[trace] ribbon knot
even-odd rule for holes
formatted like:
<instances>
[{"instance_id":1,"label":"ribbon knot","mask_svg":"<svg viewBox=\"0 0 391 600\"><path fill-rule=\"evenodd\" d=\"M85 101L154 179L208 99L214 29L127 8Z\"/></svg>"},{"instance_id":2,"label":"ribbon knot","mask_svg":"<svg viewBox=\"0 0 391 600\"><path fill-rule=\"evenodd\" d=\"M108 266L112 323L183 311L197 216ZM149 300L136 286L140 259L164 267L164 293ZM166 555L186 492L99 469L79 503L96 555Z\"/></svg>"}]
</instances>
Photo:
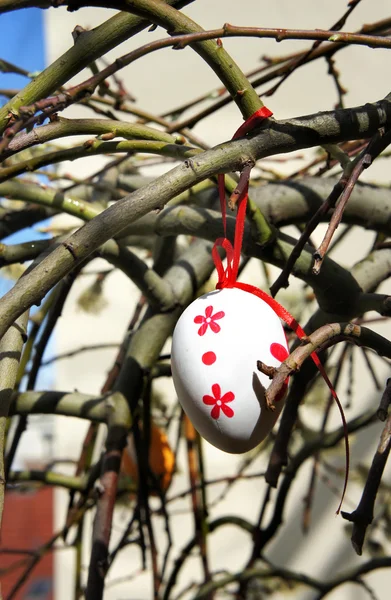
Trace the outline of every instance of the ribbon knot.
<instances>
[{"instance_id":1,"label":"ribbon knot","mask_svg":"<svg viewBox=\"0 0 391 600\"><path fill-rule=\"evenodd\" d=\"M231 288L235 286L236 278L233 268L233 261L234 249L230 241L226 238L218 238L215 242L212 251L212 255L214 263L215 264L218 276L218 281L216 285L216 289ZM225 269L222 260L218 251L219 247L224 248L226 255L227 265Z\"/></svg>"},{"instance_id":2,"label":"ribbon knot","mask_svg":"<svg viewBox=\"0 0 391 600\"><path fill-rule=\"evenodd\" d=\"M241 254L246 216L246 211L248 196L248 183L239 197L237 203L237 213L235 229L234 245L227 237L227 224L226 213L225 192L224 175L218 174L218 185L224 232L224 237L216 239L212 251L212 255L218 276L218 282L216 286L217 289L230 288L235 287L237 280ZM222 260L218 251L219 246L225 250L227 264L225 269Z\"/></svg>"}]
</instances>

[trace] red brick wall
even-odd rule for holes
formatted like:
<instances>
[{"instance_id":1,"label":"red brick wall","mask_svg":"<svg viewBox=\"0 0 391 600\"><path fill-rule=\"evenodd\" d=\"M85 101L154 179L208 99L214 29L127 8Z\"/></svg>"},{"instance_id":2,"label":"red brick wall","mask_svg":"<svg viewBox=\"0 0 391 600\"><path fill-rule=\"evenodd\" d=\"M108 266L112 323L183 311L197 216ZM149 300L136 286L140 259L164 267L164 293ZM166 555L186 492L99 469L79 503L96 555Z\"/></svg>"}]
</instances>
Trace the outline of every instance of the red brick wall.
<instances>
[{"instance_id":1,"label":"red brick wall","mask_svg":"<svg viewBox=\"0 0 391 600\"><path fill-rule=\"evenodd\" d=\"M10 592L16 582L24 571L25 565L12 570L4 575L4 569L17 564L29 556L25 554L11 554L1 552L2 549L37 550L53 536L53 491L50 487L36 491L22 493L18 492L7 492L0 539L0 577L3 600L7 600ZM53 600L53 553L47 553L39 562L28 578L13 600Z\"/></svg>"}]
</instances>

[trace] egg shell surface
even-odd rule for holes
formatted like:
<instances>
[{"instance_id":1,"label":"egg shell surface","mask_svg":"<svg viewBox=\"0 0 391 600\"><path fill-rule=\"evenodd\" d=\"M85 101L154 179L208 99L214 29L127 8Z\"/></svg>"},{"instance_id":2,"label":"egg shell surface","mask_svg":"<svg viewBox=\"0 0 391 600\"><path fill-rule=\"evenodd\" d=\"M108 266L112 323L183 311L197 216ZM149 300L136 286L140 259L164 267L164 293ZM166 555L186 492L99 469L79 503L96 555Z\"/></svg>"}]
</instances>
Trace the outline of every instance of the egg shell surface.
<instances>
[{"instance_id":1,"label":"egg shell surface","mask_svg":"<svg viewBox=\"0 0 391 600\"><path fill-rule=\"evenodd\" d=\"M198 298L187 307L178 321L173 334L171 357L173 381L180 403L196 429L211 444L224 451L231 453L243 453L255 447L269 434L283 407L285 393L278 401L274 412L266 407L265 390L270 384L270 379L256 368L258 359L269 366L278 367L289 354L285 334L279 318L272 308L257 296L236 288L227 288L208 293Z\"/></svg>"}]
</instances>

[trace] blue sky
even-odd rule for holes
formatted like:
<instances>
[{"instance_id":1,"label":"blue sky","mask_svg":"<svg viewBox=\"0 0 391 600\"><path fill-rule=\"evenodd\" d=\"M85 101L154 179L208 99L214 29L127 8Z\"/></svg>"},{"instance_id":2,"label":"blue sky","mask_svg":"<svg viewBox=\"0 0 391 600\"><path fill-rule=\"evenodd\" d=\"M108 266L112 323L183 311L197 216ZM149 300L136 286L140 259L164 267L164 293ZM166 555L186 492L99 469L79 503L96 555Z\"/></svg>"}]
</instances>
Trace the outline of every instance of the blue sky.
<instances>
[{"instance_id":1,"label":"blue sky","mask_svg":"<svg viewBox=\"0 0 391 600\"><path fill-rule=\"evenodd\" d=\"M45 65L45 51L43 11L36 8L30 8L7 13L0 16L1 31L0 42L0 58L33 73L43 69ZM0 89L19 89L23 87L29 82L29 78L16 74L0 72ZM25 232L11 236L4 241L12 243L28 240ZM0 96L0 103L4 104L7 100L4 96Z\"/></svg>"},{"instance_id":2,"label":"blue sky","mask_svg":"<svg viewBox=\"0 0 391 600\"><path fill-rule=\"evenodd\" d=\"M30 8L8 13L0 16L1 33L0 40L0 58L23 68L32 73L44 69L45 63L44 11L36 8ZM19 75L0 72L0 88L9 89L22 88L29 82L29 78ZM28 229L4 239L5 243L14 243L44 237L35 229ZM12 281L0 277L0 297L12 286ZM40 378L40 383L48 383L49 371L52 369L44 369ZM5 96L0 96L0 104L4 104L6 100ZM53 347L50 343L49 355Z\"/></svg>"},{"instance_id":3,"label":"blue sky","mask_svg":"<svg viewBox=\"0 0 391 600\"><path fill-rule=\"evenodd\" d=\"M45 55L43 21L43 10L32 8L7 13L0 16L1 29L0 44L0 57L6 60L24 68L30 72L32 72L43 69L45 64ZM28 79L18 75L0 73L0 88L10 88L19 87L27 83Z\"/></svg>"}]
</instances>

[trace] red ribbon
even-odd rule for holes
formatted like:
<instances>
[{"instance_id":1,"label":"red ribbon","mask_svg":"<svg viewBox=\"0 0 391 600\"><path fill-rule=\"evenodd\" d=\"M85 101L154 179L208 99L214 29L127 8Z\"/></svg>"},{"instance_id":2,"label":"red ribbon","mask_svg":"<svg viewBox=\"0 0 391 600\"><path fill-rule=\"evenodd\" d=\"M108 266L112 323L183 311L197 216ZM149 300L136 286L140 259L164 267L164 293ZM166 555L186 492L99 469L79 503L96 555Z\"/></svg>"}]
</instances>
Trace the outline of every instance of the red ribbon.
<instances>
[{"instance_id":1,"label":"red ribbon","mask_svg":"<svg viewBox=\"0 0 391 600\"><path fill-rule=\"evenodd\" d=\"M237 281L238 271L240 262L248 198L248 183L240 195L237 202L237 214L235 228L234 246L227 238L227 224L225 190L224 174L218 174L218 186L224 233L224 237L216 240L212 250L212 255L218 276L217 289L232 288L237 288L253 294L268 304L281 319L295 332L299 339L303 340L307 338L303 329L286 309L268 294L255 286ZM350 459L349 454L349 446L347 425L342 406L335 390L316 352L312 352L310 356L326 383L338 407L340 413L345 435L346 465L346 472L344 486L340 503L337 510L337 514L340 512L347 486ZM273 114L270 110L263 106L241 125L234 135L232 140L245 135L264 120ZM227 264L225 269L218 250L219 246L225 250Z\"/></svg>"},{"instance_id":2,"label":"red ribbon","mask_svg":"<svg viewBox=\"0 0 391 600\"><path fill-rule=\"evenodd\" d=\"M225 190L224 174L218 174L218 187L223 224L224 232L224 238L218 238L215 243L212 251L212 255L218 274L218 282L216 287L219 289L226 287L237 287L236 283L240 261L245 221L248 196L248 183L239 197L237 203L237 215L235 231L234 247L227 238ZM234 135L232 139L236 139L245 135L267 118L274 114L266 107L264 106L258 110L241 125ZM223 264L217 249L219 246L225 249L227 260L227 266L225 270Z\"/></svg>"}]
</instances>

